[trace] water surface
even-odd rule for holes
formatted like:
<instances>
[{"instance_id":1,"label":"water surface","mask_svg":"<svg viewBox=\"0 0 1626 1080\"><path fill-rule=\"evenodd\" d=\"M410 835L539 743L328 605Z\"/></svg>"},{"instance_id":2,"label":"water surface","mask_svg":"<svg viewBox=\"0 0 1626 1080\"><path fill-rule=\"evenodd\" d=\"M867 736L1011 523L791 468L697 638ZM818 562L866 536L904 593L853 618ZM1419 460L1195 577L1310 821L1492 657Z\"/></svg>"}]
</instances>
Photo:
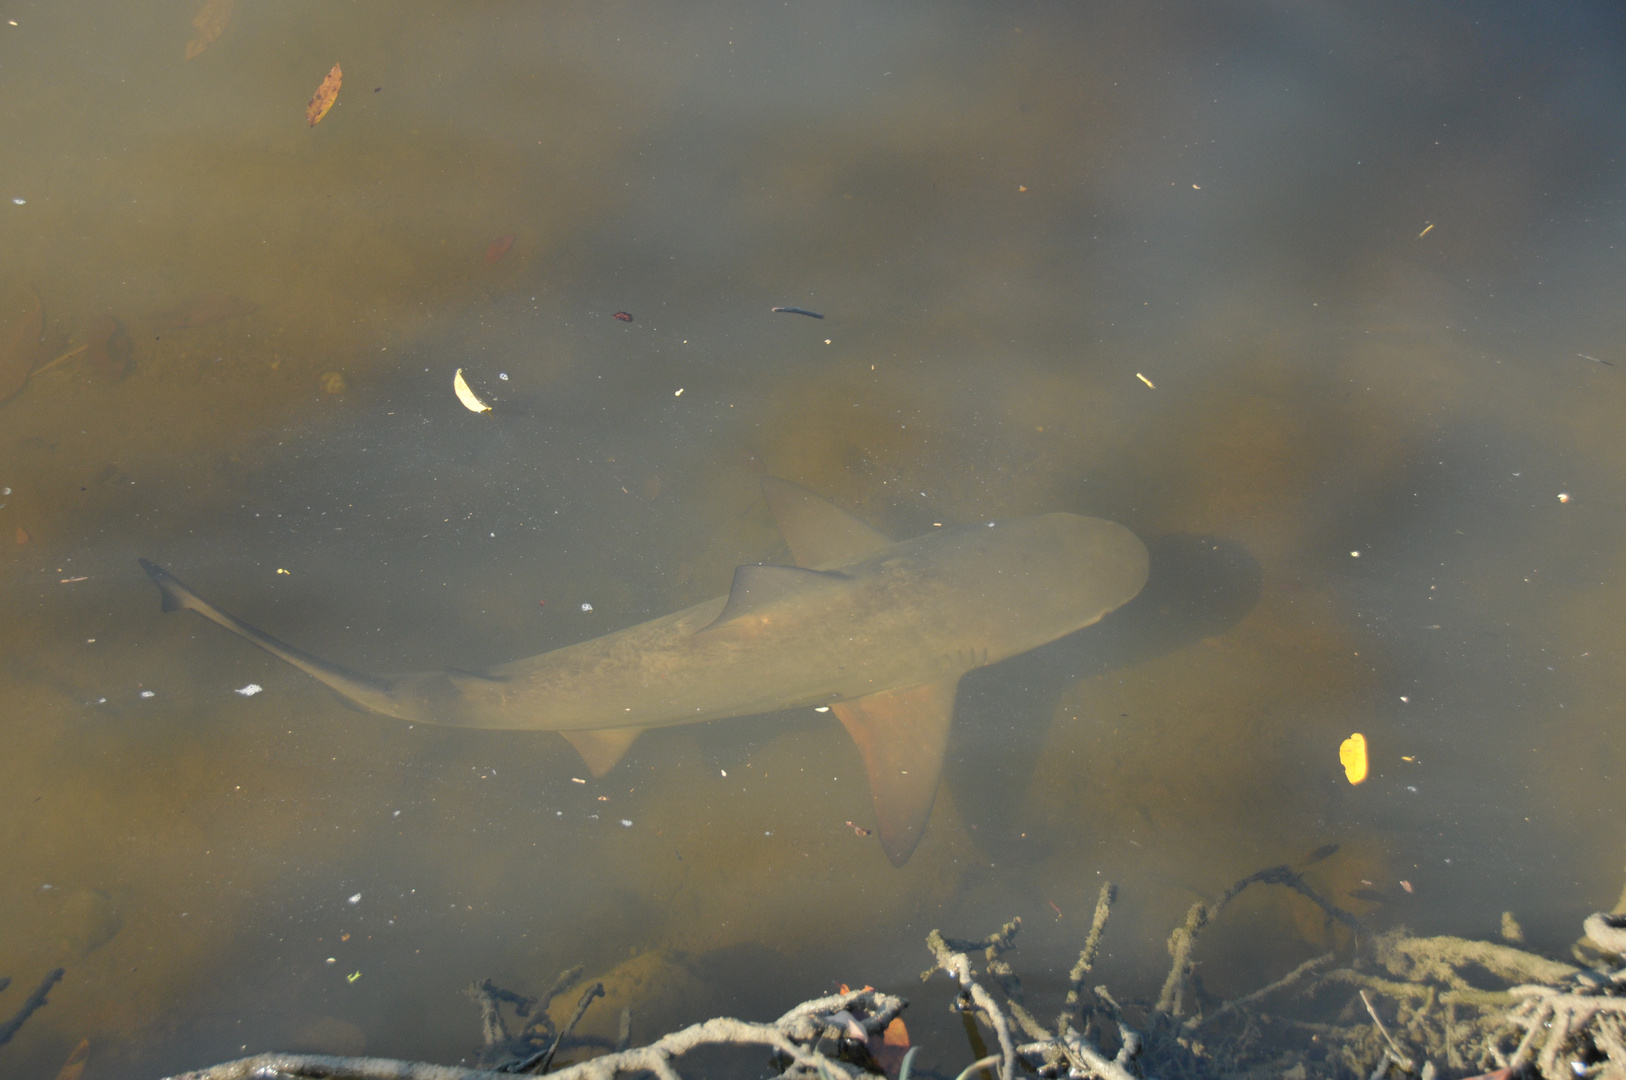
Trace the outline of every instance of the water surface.
<instances>
[{"instance_id":1,"label":"water surface","mask_svg":"<svg viewBox=\"0 0 1626 1080\"><path fill-rule=\"evenodd\" d=\"M972 937L1024 916L1019 968L1041 996L1063 981L1104 879L1122 886L1100 977L1128 997L1154 992L1168 964L1161 940L1189 904L1249 872L1338 843L1310 880L1376 925L1489 937L1511 909L1539 948L1560 951L1621 888L1623 405L1621 14L1611 5L1337 4L947 6L483 4L393 10L240 0L219 40L185 60L193 8L17 6L1 28L0 331L41 297L49 360L109 313L129 328L132 367L121 380L70 358L0 406L0 656L0 966L12 1003L52 965L69 974L5 1054L10 1072L50 1075L82 1036L93 1041L88 1076L155 1075L264 1049L307 1047L452 1062L473 1053L479 1027L461 988L482 977L533 994L575 962L612 986L585 1026L606 1035L630 1002L639 1038L719 1012L762 1018L844 981L904 992L925 1062L952 1075L970 1058L943 986L915 984L930 927ZM195 618L162 615L136 557L164 563L217 604L310 651L364 671L479 668L595 636L724 592L737 563L789 560L756 487L765 472L801 482L898 538L944 525L1062 510L1121 520L1149 543L1154 575L1143 598L1094 629L967 679L929 834L901 871L845 822L874 825L860 759L836 724L812 711L653 732L600 781L556 734L442 731L352 712L314 682ZM1204 942L1204 989L1220 996L1255 987L1327 944L1325 921L1292 897L1248 894ZM253 304L253 313L175 329L160 315L201 296ZM1357 729L1371 740L1373 778L1352 788L1338 770L1337 744ZM339 104L313 129L303 107L335 60L345 68ZM496 408L475 416L451 395L456 367Z\"/></svg>"}]
</instances>

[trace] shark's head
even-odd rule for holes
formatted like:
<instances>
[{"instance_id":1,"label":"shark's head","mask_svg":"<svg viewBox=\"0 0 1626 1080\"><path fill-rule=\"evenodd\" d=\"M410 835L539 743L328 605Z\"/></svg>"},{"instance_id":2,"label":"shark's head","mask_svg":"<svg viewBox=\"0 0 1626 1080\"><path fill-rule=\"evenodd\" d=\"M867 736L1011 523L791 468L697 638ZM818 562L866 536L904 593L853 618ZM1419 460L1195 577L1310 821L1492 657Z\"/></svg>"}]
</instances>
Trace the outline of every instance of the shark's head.
<instances>
[{"instance_id":1,"label":"shark's head","mask_svg":"<svg viewBox=\"0 0 1626 1080\"><path fill-rule=\"evenodd\" d=\"M957 607L955 621L987 651L986 663L1021 653L1092 624L1135 597L1148 579L1149 555L1143 543L1128 529L1112 521L1064 513L1054 513L958 529L921 540L937 549L936 567Z\"/></svg>"}]
</instances>

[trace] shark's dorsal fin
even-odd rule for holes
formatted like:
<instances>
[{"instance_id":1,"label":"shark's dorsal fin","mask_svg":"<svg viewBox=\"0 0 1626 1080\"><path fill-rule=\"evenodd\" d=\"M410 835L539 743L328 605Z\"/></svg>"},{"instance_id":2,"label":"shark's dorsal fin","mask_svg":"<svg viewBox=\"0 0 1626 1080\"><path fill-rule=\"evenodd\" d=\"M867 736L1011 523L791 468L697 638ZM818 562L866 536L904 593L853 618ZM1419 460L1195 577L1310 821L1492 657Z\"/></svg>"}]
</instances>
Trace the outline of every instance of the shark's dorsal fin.
<instances>
[{"instance_id":1,"label":"shark's dorsal fin","mask_svg":"<svg viewBox=\"0 0 1626 1080\"><path fill-rule=\"evenodd\" d=\"M798 567L832 567L859 561L889 546L892 542L889 538L807 489L789 481L773 477L763 477L762 488L778 528L790 548Z\"/></svg>"},{"instance_id":2,"label":"shark's dorsal fin","mask_svg":"<svg viewBox=\"0 0 1626 1080\"><path fill-rule=\"evenodd\" d=\"M592 775L596 778L602 776L617 764L635 740L645 729L638 727L572 730L559 732L580 754Z\"/></svg>"},{"instance_id":3,"label":"shark's dorsal fin","mask_svg":"<svg viewBox=\"0 0 1626 1080\"><path fill-rule=\"evenodd\" d=\"M835 703L830 706L860 750L866 766L883 850L895 866L901 866L908 860L922 836L935 797L958 685L959 676Z\"/></svg>"},{"instance_id":4,"label":"shark's dorsal fin","mask_svg":"<svg viewBox=\"0 0 1626 1080\"><path fill-rule=\"evenodd\" d=\"M726 604L716 619L702 630L708 630L757 613L793 595L837 581L850 580L845 574L772 564L748 564L737 567Z\"/></svg>"}]
</instances>

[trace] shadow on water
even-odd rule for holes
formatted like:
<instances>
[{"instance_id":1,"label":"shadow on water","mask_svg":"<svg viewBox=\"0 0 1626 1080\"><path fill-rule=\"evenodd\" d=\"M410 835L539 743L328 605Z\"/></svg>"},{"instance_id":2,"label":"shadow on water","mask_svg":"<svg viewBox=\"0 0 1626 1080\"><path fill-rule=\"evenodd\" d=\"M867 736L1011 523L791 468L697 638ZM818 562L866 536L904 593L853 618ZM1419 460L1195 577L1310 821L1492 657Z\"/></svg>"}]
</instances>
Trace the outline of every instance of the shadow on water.
<instances>
[{"instance_id":1,"label":"shadow on water","mask_svg":"<svg viewBox=\"0 0 1626 1080\"><path fill-rule=\"evenodd\" d=\"M1252 610L1259 597L1263 569L1251 554L1233 541L1187 534L1169 534L1147 542L1152 565L1146 586L1133 601L1092 625L1052 643L967 675L961 687L943 776L964 816L979 825L973 834L983 851L1040 860L1051 852L1044 838L1022 846L1010 843L1024 828L1014 816L1018 803L1010 794L1026 789L1051 738L1051 720L1066 689L1081 680L1117 671L1179 650L1227 630Z\"/></svg>"}]
</instances>

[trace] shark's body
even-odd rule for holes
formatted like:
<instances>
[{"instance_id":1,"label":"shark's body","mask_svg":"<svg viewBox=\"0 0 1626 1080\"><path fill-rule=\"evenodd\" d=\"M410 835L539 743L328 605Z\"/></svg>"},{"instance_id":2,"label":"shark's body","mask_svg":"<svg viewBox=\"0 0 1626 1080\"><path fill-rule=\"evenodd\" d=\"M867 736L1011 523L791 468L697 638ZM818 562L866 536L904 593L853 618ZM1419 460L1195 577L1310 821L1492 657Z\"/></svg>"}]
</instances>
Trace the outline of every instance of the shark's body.
<instances>
[{"instance_id":1,"label":"shark's body","mask_svg":"<svg viewBox=\"0 0 1626 1080\"><path fill-rule=\"evenodd\" d=\"M295 649L204 602L163 569L142 560L163 595L165 611L188 607L278 656L367 709L404 720L468 727L559 731L578 749L595 776L610 770L644 729L827 704L851 733L865 758L884 851L900 866L919 842L934 797L958 681L966 672L1031 649L1092 623L1135 596L1146 580L1149 556L1140 541L1120 524L1071 514L1053 514L941 531L895 543L796 484L768 478L764 491L798 566L750 565L738 567L730 594L621 631L474 674L451 671L375 677L353 673Z\"/></svg>"}]
</instances>

